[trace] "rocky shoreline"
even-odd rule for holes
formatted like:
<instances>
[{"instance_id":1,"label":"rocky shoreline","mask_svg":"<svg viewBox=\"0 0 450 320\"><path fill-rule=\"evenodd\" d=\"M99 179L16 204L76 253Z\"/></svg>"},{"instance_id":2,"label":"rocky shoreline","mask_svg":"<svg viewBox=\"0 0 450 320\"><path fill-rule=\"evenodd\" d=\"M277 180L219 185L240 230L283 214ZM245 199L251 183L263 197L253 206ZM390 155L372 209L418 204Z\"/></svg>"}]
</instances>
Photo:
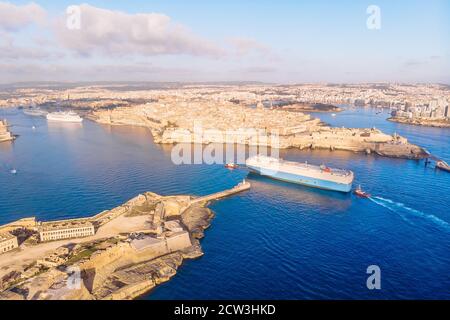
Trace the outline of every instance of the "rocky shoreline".
<instances>
[{"instance_id":1,"label":"rocky shoreline","mask_svg":"<svg viewBox=\"0 0 450 320\"><path fill-rule=\"evenodd\" d=\"M187 196L162 196L149 192L138 196L118 207L101 213L88 219L97 226L96 237L66 240L61 243L54 242L39 244L23 243L18 251L0 255L0 300L103 300L134 299L148 292L158 285L171 279L185 259L194 259L203 255L199 239L204 238L204 230L210 226L214 214L206 205L212 199L216 199L246 190L251 186L247 183L243 183L230 190L199 198ZM37 248L52 245L52 250L41 250L31 259L14 264L14 259L22 253L33 255ZM14 224L10 224L5 227L11 228Z\"/></svg>"},{"instance_id":2,"label":"rocky shoreline","mask_svg":"<svg viewBox=\"0 0 450 320\"><path fill-rule=\"evenodd\" d=\"M450 128L450 121L444 120L440 120L420 119L412 119L400 117L392 117L387 119L388 121L400 123L405 124L420 126L424 126L442 128Z\"/></svg>"},{"instance_id":3,"label":"rocky shoreline","mask_svg":"<svg viewBox=\"0 0 450 320\"><path fill-rule=\"evenodd\" d=\"M283 110L291 111L304 112L326 113L337 112L341 112L343 109L334 105L330 104L318 103L292 103L294 104L289 104L278 107L278 109Z\"/></svg>"}]
</instances>

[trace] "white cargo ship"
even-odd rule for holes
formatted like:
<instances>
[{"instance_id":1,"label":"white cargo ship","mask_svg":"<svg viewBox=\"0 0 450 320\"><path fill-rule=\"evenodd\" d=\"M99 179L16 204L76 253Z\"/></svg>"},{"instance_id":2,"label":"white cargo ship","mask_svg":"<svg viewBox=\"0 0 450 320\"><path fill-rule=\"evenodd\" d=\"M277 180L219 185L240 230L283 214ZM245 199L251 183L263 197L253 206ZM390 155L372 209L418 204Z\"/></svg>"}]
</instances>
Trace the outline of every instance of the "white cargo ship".
<instances>
[{"instance_id":1,"label":"white cargo ship","mask_svg":"<svg viewBox=\"0 0 450 320\"><path fill-rule=\"evenodd\" d=\"M264 156L258 155L247 159L246 164L250 171L272 178L289 182L317 188L342 192L351 192L354 177L353 171L330 168L324 165L319 166L306 163L300 163Z\"/></svg>"},{"instance_id":2,"label":"white cargo ship","mask_svg":"<svg viewBox=\"0 0 450 320\"><path fill-rule=\"evenodd\" d=\"M53 113L48 113L46 117L48 121L72 122L82 122L83 120L79 115L73 112L51 112Z\"/></svg>"}]
</instances>

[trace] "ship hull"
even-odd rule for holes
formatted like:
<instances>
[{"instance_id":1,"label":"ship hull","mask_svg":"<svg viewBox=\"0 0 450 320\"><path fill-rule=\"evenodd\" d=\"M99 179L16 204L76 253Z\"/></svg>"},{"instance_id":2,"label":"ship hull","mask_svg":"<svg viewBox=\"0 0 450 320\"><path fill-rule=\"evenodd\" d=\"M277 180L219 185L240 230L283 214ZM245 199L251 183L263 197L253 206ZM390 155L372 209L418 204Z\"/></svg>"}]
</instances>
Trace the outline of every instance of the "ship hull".
<instances>
[{"instance_id":1,"label":"ship hull","mask_svg":"<svg viewBox=\"0 0 450 320\"><path fill-rule=\"evenodd\" d=\"M83 119L78 117L67 118L59 117L54 117L47 115L47 120L51 121L60 122L65 122L80 123L84 120Z\"/></svg>"},{"instance_id":2,"label":"ship hull","mask_svg":"<svg viewBox=\"0 0 450 320\"><path fill-rule=\"evenodd\" d=\"M248 169L252 172L256 173L260 175L283 181L316 188L333 191L348 193L352 190L352 183L340 183L306 176L265 168L263 169L259 167L255 166L247 165Z\"/></svg>"},{"instance_id":3,"label":"ship hull","mask_svg":"<svg viewBox=\"0 0 450 320\"><path fill-rule=\"evenodd\" d=\"M45 117L47 114L47 112L40 110L23 110L23 113L29 116L41 117Z\"/></svg>"}]
</instances>

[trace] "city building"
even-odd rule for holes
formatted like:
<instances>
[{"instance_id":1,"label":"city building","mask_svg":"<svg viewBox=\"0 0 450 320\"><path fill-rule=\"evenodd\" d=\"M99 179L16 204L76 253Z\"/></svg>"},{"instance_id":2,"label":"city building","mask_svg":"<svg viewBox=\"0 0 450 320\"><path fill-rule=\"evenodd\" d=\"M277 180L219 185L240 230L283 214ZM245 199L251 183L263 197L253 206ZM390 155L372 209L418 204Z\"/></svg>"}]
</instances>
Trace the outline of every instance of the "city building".
<instances>
[{"instance_id":1,"label":"city building","mask_svg":"<svg viewBox=\"0 0 450 320\"><path fill-rule=\"evenodd\" d=\"M82 220L65 220L67 221L53 222L48 222L42 223L40 227L38 228L39 236L41 242L50 241L73 238L80 238L95 235L95 229L92 223L88 221Z\"/></svg>"},{"instance_id":2,"label":"city building","mask_svg":"<svg viewBox=\"0 0 450 320\"><path fill-rule=\"evenodd\" d=\"M17 237L8 232L4 233L0 233L0 254L10 251L16 248L18 248L18 244Z\"/></svg>"}]
</instances>

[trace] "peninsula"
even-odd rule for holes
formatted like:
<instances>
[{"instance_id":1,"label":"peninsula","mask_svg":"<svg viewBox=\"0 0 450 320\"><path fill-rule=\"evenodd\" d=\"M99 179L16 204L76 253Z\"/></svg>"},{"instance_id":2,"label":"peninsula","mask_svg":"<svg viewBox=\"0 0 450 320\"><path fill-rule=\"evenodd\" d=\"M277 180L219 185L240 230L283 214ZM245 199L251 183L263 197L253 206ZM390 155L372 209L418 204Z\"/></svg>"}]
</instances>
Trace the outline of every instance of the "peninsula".
<instances>
[{"instance_id":1,"label":"peninsula","mask_svg":"<svg viewBox=\"0 0 450 320\"><path fill-rule=\"evenodd\" d=\"M438 119L430 118L417 118L397 117L393 117L387 119L390 121L405 124L423 126L425 126L443 128L450 128L450 118L442 118Z\"/></svg>"},{"instance_id":2,"label":"peninsula","mask_svg":"<svg viewBox=\"0 0 450 320\"><path fill-rule=\"evenodd\" d=\"M36 222L35 218L25 218L0 227L0 299L24 300L120 299L134 299L173 277L184 259L191 259L199 257L203 254L199 241L204 235L204 230L209 226L215 214L205 206L208 202L250 189L250 184L244 181L233 188L203 197L179 196L162 196L149 192L139 195L120 206L100 213L92 217L48 222Z\"/></svg>"},{"instance_id":3,"label":"peninsula","mask_svg":"<svg viewBox=\"0 0 450 320\"><path fill-rule=\"evenodd\" d=\"M155 102L150 102L142 105L96 110L92 111L87 117L99 123L111 125L131 125L148 127L152 132L155 142L163 144L186 143L232 143L257 146L265 146L283 149L287 148L343 150L358 152L375 153L382 156L412 159L419 159L427 156L427 152L420 147L409 143L406 138L395 135L388 135L375 128L361 129L336 128L327 126L318 119L302 113L261 107L253 108L225 101L217 102L198 97L194 100L188 99L183 100L179 97L166 95Z\"/></svg>"},{"instance_id":4,"label":"peninsula","mask_svg":"<svg viewBox=\"0 0 450 320\"><path fill-rule=\"evenodd\" d=\"M336 106L331 104L317 103L288 103L290 104L285 104L279 107L280 109L292 111L307 112L340 112L343 110L342 109Z\"/></svg>"},{"instance_id":5,"label":"peninsula","mask_svg":"<svg viewBox=\"0 0 450 320\"><path fill-rule=\"evenodd\" d=\"M8 99L0 99L0 106L36 106L48 111L59 109L68 109L100 123L112 125L133 125L149 127L156 143L225 143L231 133L232 142L239 144L283 148L344 150L356 152L374 153L382 156L412 159L420 159L428 156L427 152L420 147L409 143L406 138L395 135L386 134L375 128L356 129L331 127L303 112L336 110L334 104L376 105L402 110L411 105L428 105L425 110L430 109L432 114L445 114L448 90L440 85L396 85L392 84L378 85L372 84L350 85L313 84L295 85L241 84L205 84L143 83L141 84L98 84L63 87L21 87L12 89L4 96ZM199 125L203 128L201 134L194 129ZM438 102L430 102L434 97L439 97ZM272 136L277 136L277 141L270 140ZM271 107L266 107L273 102L277 103ZM257 130L258 137L255 142L255 134Z\"/></svg>"}]
</instances>

